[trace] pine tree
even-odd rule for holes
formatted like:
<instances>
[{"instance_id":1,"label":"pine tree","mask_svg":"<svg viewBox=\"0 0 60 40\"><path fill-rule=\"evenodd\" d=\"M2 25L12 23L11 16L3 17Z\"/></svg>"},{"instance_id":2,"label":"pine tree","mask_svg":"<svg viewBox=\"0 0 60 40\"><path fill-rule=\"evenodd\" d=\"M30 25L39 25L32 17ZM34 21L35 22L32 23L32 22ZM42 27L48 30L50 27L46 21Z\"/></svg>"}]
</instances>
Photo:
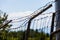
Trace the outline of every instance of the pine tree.
<instances>
[{"instance_id":1,"label":"pine tree","mask_svg":"<svg viewBox=\"0 0 60 40\"><path fill-rule=\"evenodd\" d=\"M8 19L8 15L5 13L2 15L0 15L0 27L4 25L4 24L8 22L7 17ZM5 30L8 28L9 28L13 25L8 24L3 27L1 28L0 29Z\"/></svg>"},{"instance_id":2,"label":"pine tree","mask_svg":"<svg viewBox=\"0 0 60 40\"><path fill-rule=\"evenodd\" d=\"M8 19L8 15L6 13L2 13L4 14L2 15L0 15L0 39L3 40L7 40L6 35L7 37L8 30L6 30L12 26L12 25L6 22L10 21L6 19ZM2 14L1 12L0 13L1 14ZM7 24L6 25L6 23L7 23Z\"/></svg>"}]
</instances>

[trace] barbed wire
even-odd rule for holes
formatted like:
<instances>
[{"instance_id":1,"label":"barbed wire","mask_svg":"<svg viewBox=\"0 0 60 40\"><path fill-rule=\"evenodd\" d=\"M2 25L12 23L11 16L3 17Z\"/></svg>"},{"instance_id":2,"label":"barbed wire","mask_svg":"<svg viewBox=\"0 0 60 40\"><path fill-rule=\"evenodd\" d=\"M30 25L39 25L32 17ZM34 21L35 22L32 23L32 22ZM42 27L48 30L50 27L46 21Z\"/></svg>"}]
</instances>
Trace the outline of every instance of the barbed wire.
<instances>
[{"instance_id":1,"label":"barbed wire","mask_svg":"<svg viewBox=\"0 0 60 40\"><path fill-rule=\"evenodd\" d=\"M35 15L36 15L36 13L40 12L40 11L50 4L52 4L56 2L57 1L59 1L57 0L56 1L52 1L47 3L45 6L41 7L35 11L31 14L27 16L21 17L22 18L12 19L14 20L18 20L23 18L27 18L25 17L30 18ZM42 13L42 15L43 15L43 14Z\"/></svg>"},{"instance_id":2,"label":"barbed wire","mask_svg":"<svg viewBox=\"0 0 60 40\"><path fill-rule=\"evenodd\" d=\"M25 20L20 20L11 22L11 23L15 23L20 22L27 20L29 21L29 19L23 19ZM33 19L36 20L43 19L48 17L50 16L45 16L47 17L43 17L38 19ZM50 17L52 17L51 15Z\"/></svg>"},{"instance_id":3,"label":"barbed wire","mask_svg":"<svg viewBox=\"0 0 60 40\"><path fill-rule=\"evenodd\" d=\"M35 11L31 14L27 16L22 17L17 19L12 19L15 20L21 19L27 17L25 20L28 18L30 18L35 15L37 15L34 13L38 12L37 13L40 11L42 11L40 10L50 4L55 3L57 1L52 1L48 3L44 6ZM16 29L21 27L16 27L18 28L10 28L12 29ZM49 16L42 18L41 19L47 18ZM25 25L28 23L27 21ZM57 12L56 10L55 14ZM25 23L24 21L23 25ZM46 14L41 14L44 15ZM19 20L18 22L20 22ZM51 13L50 12L50 14L51 14ZM51 16L50 15L50 17L51 17ZM39 20L39 19L38 18L38 20Z\"/></svg>"},{"instance_id":4,"label":"barbed wire","mask_svg":"<svg viewBox=\"0 0 60 40\"><path fill-rule=\"evenodd\" d=\"M23 22L21 21L30 20L28 19L21 19L23 20L14 21L10 22L12 23Z\"/></svg>"},{"instance_id":5,"label":"barbed wire","mask_svg":"<svg viewBox=\"0 0 60 40\"><path fill-rule=\"evenodd\" d=\"M17 19L12 19L14 21L14 20L21 20L22 21L21 19L25 20L24 19L31 19L28 17L29 15L28 16L25 16L20 18L17 18ZM52 14L53 12L45 13L40 15ZM25 18L25 17L27 17L27 18ZM23 18L24 18L24 19Z\"/></svg>"},{"instance_id":6,"label":"barbed wire","mask_svg":"<svg viewBox=\"0 0 60 40\"><path fill-rule=\"evenodd\" d=\"M29 22L26 20L18 27L14 28L9 28L9 30L13 29L17 29L23 27ZM23 24L24 26L22 26Z\"/></svg>"},{"instance_id":7,"label":"barbed wire","mask_svg":"<svg viewBox=\"0 0 60 40\"><path fill-rule=\"evenodd\" d=\"M44 14L40 14L43 15L50 14L48 15L59 12L60 10L56 10L58 11L48 13ZM26 19L29 20L31 18L27 18L19 21L13 21L16 22L20 22L26 20ZM13 22L12 21L12 23L13 23Z\"/></svg>"},{"instance_id":8,"label":"barbed wire","mask_svg":"<svg viewBox=\"0 0 60 40\"><path fill-rule=\"evenodd\" d=\"M10 28L10 31L12 29L16 29L26 26L27 22L28 23L27 19L26 21L19 26L20 27L14 28ZM34 19L34 21L38 20L42 20L40 19ZM45 17L46 18L49 16ZM51 15L50 17L52 17ZM44 19L44 18L43 17L43 19ZM22 26L23 25L25 26Z\"/></svg>"},{"instance_id":9,"label":"barbed wire","mask_svg":"<svg viewBox=\"0 0 60 40\"><path fill-rule=\"evenodd\" d=\"M47 6L56 2L57 1L50 1L52 2L48 2L45 6L41 7L37 10L32 13L31 16L31 17L37 14L38 13Z\"/></svg>"},{"instance_id":10,"label":"barbed wire","mask_svg":"<svg viewBox=\"0 0 60 40\"><path fill-rule=\"evenodd\" d=\"M28 23L29 20L26 20L24 23L22 23L22 25L24 24L25 26ZM48 17L52 17L52 16L46 16L46 17L40 19L35 19L35 22L36 20L40 20ZM11 29L18 29L18 28L23 27L21 25L18 27L17 28L11 28ZM57 12L60 11L60 10L57 11L53 13L57 13ZM27 22L26 21L27 21ZM56 22L56 21L55 21ZM26 23L25 22L26 22ZM24 23L25 23L25 24Z\"/></svg>"}]
</instances>

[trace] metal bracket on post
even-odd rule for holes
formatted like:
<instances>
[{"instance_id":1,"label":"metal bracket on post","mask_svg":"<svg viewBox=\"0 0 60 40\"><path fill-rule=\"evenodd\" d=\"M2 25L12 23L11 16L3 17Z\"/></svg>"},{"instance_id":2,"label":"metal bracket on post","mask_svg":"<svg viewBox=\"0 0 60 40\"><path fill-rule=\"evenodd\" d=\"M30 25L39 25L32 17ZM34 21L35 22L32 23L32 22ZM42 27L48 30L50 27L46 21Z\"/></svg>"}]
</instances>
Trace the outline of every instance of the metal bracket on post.
<instances>
[{"instance_id":1,"label":"metal bracket on post","mask_svg":"<svg viewBox=\"0 0 60 40\"><path fill-rule=\"evenodd\" d=\"M28 38L30 30L31 21L36 17L38 16L51 7L52 7L52 4L49 5L43 9L38 13L31 18L30 19L28 22L27 30L25 34L23 35L23 39L20 40L28 40Z\"/></svg>"}]
</instances>

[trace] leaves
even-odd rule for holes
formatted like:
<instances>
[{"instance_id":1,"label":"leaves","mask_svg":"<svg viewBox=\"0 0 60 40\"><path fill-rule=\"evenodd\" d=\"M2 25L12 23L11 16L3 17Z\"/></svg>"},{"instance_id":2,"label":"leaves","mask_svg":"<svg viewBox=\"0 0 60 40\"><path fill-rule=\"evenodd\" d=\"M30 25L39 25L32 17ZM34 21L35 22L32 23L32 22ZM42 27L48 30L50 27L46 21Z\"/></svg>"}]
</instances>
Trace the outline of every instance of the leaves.
<instances>
[{"instance_id":1,"label":"leaves","mask_svg":"<svg viewBox=\"0 0 60 40\"><path fill-rule=\"evenodd\" d=\"M1 15L0 17L0 27L5 24L8 20L7 21L8 16L5 12L2 17ZM0 29L6 30L4 29L9 28L13 25L8 24L6 25Z\"/></svg>"}]
</instances>

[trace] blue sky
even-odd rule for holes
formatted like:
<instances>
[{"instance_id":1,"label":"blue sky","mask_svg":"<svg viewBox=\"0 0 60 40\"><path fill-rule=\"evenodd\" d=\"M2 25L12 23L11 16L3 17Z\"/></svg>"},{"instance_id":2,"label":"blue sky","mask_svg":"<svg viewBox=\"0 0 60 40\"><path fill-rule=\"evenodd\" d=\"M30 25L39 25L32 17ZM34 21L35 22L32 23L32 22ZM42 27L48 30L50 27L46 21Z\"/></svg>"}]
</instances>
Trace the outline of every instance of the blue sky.
<instances>
[{"instance_id":1,"label":"blue sky","mask_svg":"<svg viewBox=\"0 0 60 40\"><path fill-rule=\"evenodd\" d=\"M10 19L14 19L25 16L29 15L39 8L47 4L49 2L54 0L0 0L0 10L2 10L2 11L7 13L9 15L8 18ZM55 10L54 7L56 6L54 6L47 11L45 12L47 13L51 12ZM19 25L19 23L15 23L13 24L15 28L15 26L18 27ZM38 19L38 18L37 17L37 19ZM43 21L44 21L44 20L43 19ZM35 24L36 26L36 23ZM16 24L17 24L17 25L16 26ZM35 28L36 28L36 27L35 26Z\"/></svg>"},{"instance_id":2,"label":"blue sky","mask_svg":"<svg viewBox=\"0 0 60 40\"><path fill-rule=\"evenodd\" d=\"M20 12L23 11L21 12L28 11L34 11L43 6L49 2L53 0L0 0L0 10L3 10L1 11L9 13L14 12Z\"/></svg>"},{"instance_id":3,"label":"blue sky","mask_svg":"<svg viewBox=\"0 0 60 40\"><path fill-rule=\"evenodd\" d=\"M32 13L36 10L45 5L49 2L54 1L52 0L0 0L0 10L2 10L2 11L7 13L9 16L9 18L13 19L11 18L16 18L28 15ZM47 12L46 10L46 13L54 11L54 7L50 8ZM11 16L11 14L12 14L12 15ZM18 14L18 15L17 16L17 14Z\"/></svg>"}]
</instances>

